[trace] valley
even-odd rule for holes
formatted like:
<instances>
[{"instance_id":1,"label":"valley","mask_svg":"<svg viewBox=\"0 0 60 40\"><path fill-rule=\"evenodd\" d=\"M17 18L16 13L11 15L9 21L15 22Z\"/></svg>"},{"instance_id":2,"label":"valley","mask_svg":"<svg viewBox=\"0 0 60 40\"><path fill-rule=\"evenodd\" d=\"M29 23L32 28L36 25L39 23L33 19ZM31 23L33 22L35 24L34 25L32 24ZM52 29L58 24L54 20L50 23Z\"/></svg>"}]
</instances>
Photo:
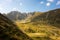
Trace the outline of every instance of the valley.
<instances>
[{"instance_id":1,"label":"valley","mask_svg":"<svg viewBox=\"0 0 60 40\"><path fill-rule=\"evenodd\" d=\"M6 14L2 14L7 17L15 23L20 30L30 37L34 40L60 40L60 9L54 9L56 10L52 10L45 12L37 12L29 13L25 14L27 13L22 13L15 11L13 11L5 15ZM12 17L12 18L11 19L11 17Z\"/></svg>"}]
</instances>

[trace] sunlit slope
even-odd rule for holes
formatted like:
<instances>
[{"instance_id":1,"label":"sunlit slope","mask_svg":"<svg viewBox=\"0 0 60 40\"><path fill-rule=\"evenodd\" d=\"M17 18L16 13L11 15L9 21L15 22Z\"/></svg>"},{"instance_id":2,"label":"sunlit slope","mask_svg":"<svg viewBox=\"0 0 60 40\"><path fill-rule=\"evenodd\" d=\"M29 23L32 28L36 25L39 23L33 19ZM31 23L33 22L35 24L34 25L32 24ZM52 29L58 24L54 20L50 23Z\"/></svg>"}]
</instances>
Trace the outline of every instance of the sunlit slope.
<instances>
[{"instance_id":1,"label":"sunlit slope","mask_svg":"<svg viewBox=\"0 0 60 40\"><path fill-rule=\"evenodd\" d=\"M39 24L39 23L28 23L26 24L24 23L24 24L21 24L21 23L17 22L18 27L23 31L29 36L35 39L40 40L41 39L41 40L43 40L43 37L44 39L49 40L47 38L52 39L52 40L60 40L60 29L59 28L57 28L55 26L47 25L47 24ZM40 38L40 39L39 38ZM41 38L42 38L42 39Z\"/></svg>"},{"instance_id":2,"label":"sunlit slope","mask_svg":"<svg viewBox=\"0 0 60 40\"><path fill-rule=\"evenodd\" d=\"M35 12L35 14L28 19L27 20L27 21L30 20L30 22L37 22L41 23L41 22L45 23L58 27L60 27L60 9L54 9L56 10L52 10L47 12L42 13L40 12Z\"/></svg>"},{"instance_id":3,"label":"sunlit slope","mask_svg":"<svg viewBox=\"0 0 60 40\"><path fill-rule=\"evenodd\" d=\"M43 19L47 20L51 21L49 20L55 21L59 21L60 19L60 9L54 9L56 10L52 10L47 12L42 13L38 12L34 13L36 14L32 16L32 20L31 20L33 23L33 19L35 21L41 20L45 20Z\"/></svg>"},{"instance_id":4,"label":"sunlit slope","mask_svg":"<svg viewBox=\"0 0 60 40\"><path fill-rule=\"evenodd\" d=\"M34 12L36 13L32 16L31 16L25 20L21 22L20 21L16 21L16 23L20 29L26 33L27 35L31 37L35 40L60 40L60 9L54 9L56 10L52 10L44 13L38 12ZM23 23L22 24L22 22L23 22Z\"/></svg>"}]
</instances>

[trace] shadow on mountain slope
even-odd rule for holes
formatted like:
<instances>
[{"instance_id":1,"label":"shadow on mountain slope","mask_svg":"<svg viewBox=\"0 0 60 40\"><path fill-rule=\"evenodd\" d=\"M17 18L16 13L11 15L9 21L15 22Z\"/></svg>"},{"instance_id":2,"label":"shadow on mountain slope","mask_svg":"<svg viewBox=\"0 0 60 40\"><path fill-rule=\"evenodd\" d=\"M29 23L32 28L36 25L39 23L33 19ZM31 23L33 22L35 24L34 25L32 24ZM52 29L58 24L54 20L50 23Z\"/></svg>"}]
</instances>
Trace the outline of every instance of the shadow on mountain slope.
<instances>
[{"instance_id":1,"label":"shadow on mountain slope","mask_svg":"<svg viewBox=\"0 0 60 40\"><path fill-rule=\"evenodd\" d=\"M19 29L18 28L13 22L4 16L0 13L0 40L33 40L29 37Z\"/></svg>"}]
</instances>

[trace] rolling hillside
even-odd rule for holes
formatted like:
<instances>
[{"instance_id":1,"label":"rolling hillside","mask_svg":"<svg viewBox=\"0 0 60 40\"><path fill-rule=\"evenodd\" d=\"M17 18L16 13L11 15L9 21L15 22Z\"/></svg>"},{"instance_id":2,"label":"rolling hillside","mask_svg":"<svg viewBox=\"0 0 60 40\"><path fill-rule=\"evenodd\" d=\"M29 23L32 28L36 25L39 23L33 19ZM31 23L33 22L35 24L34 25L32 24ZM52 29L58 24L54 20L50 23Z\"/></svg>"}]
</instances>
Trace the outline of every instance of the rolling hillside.
<instances>
[{"instance_id":1,"label":"rolling hillside","mask_svg":"<svg viewBox=\"0 0 60 40\"><path fill-rule=\"evenodd\" d=\"M38 21L39 19L42 20L42 19L45 20L43 19L50 20L58 20L60 17L60 9L54 9L56 10L52 10L47 12L42 13L40 12L36 12L35 15L32 16L32 20L31 21L33 21L34 20L34 21ZM35 20L33 19L37 19Z\"/></svg>"},{"instance_id":2,"label":"rolling hillside","mask_svg":"<svg viewBox=\"0 0 60 40\"><path fill-rule=\"evenodd\" d=\"M35 13L36 14L31 17L31 20L29 19L31 22L42 22L55 26L60 27L60 9L54 9L56 10L47 11L49 12L39 13L41 12L37 13L39 12Z\"/></svg>"},{"instance_id":3,"label":"rolling hillside","mask_svg":"<svg viewBox=\"0 0 60 40\"><path fill-rule=\"evenodd\" d=\"M60 9L54 9L56 10L52 10L47 12L41 13L43 12L35 12L33 16L28 17L25 21L25 23L21 23L20 21L16 21L16 23L20 29L24 31L24 33L25 31L27 35L31 37L35 40L60 40L60 27L59 29L60 25ZM27 21L28 21L28 22L27 23Z\"/></svg>"}]
</instances>

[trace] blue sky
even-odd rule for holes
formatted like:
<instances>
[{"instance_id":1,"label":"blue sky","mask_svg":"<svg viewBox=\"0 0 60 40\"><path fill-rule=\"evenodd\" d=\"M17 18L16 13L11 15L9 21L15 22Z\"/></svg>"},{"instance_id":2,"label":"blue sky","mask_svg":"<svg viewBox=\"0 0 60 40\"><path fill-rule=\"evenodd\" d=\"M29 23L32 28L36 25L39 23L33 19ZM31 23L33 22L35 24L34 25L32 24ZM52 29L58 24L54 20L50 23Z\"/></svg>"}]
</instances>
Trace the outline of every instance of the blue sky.
<instances>
[{"instance_id":1,"label":"blue sky","mask_svg":"<svg viewBox=\"0 0 60 40\"><path fill-rule=\"evenodd\" d=\"M26 12L32 12L37 11L44 12L55 9L60 8L60 0L0 0L0 12L3 13L7 13L11 11L15 11Z\"/></svg>"}]
</instances>

